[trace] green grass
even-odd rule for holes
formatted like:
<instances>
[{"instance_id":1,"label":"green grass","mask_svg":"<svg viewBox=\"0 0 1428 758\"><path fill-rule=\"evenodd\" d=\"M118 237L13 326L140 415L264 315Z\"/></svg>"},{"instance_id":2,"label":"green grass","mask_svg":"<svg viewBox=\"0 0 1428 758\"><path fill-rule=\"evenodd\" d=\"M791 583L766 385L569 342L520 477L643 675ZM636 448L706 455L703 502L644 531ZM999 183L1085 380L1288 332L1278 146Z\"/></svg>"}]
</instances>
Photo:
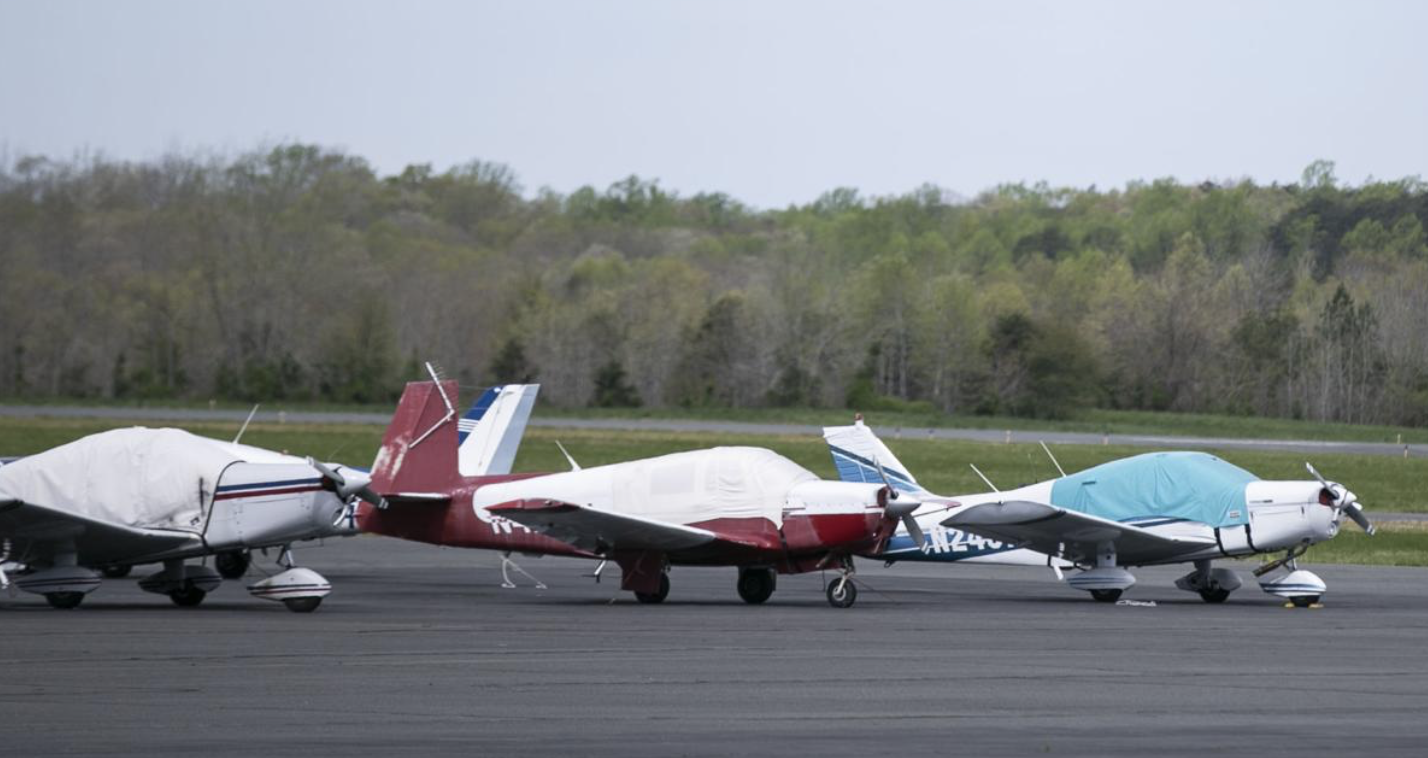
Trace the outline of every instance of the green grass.
<instances>
[{"instance_id":1,"label":"green grass","mask_svg":"<svg viewBox=\"0 0 1428 758\"><path fill-rule=\"evenodd\" d=\"M530 428L515 464L516 471L561 471L568 466L554 443L559 439L582 466L592 466L717 445L749 445L772 448L826 478L836 477L826 445L816 436L779 436ZM974 463L1002 489L1056 477L1056 471L1038 445L1014 443L1010 445L927 439L888 439L887 444L927 489L947 496L986 490L967 464ZM1386 456L1316 455L1313 461L1324 474L1353 488L1370 512L1428 512L1428 460ZM244 443L363 466L372 461L384 430L380 426L351 424L255 424L246 432ZM1333 542L1314 548L1309 558L1316 561L1428 566L1428 532L1403 533L1398 527L1369 539L1350 526ZM35 453L94 432L127 424L87 419L0 419L0 453L21 455ZM1305 479L1302 454L1235 450L1216 454L1267 479ZM1067 471L1079 470L1114 459L1145 452L1145 448L1065 445L1051 448ZM182 424L193 432L228 440L234 432L232 423Z\"/></svg>"},{"instance_id":2,"label":"green grass","mask_svg":"<svg viewBox=\"0 0 1428 758\"><path fill-rule=\"evenodd\" d=\"M912 409L869 411L867 421L880 427L907 428L964 428L1021 431L1054 431L1105 434L1315 440L1326 441L1428 444L1428 428L1326 423L1297 420L1224 415L1088 409L1067 420L1044 420L996 416L949 415L911 405ZM842 409L780 408L749 409L719 408L560 408L541 402L536 413L544 418L638 418L683 419L796 424L818 426L850 423L854 412ZM230 401L160 400L40 399L0 398L0 405L40 405L121 408L161 408L249 410L251 405ZM395 403L364 405L307 401L263 403L264 411L354 412L390 414Z\"/></svg>"}]
</instances>

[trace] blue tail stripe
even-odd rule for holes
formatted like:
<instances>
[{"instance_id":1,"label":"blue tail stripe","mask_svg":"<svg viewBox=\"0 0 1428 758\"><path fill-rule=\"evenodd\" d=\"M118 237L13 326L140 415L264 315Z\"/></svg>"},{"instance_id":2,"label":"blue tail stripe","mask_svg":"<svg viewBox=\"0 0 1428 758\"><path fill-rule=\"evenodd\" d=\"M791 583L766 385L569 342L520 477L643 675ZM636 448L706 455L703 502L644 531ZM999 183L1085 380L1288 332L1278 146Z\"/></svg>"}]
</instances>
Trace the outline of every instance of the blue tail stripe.
<instances>
[{"instance_id":1,"label":"blue tail stripe","mask_svg":"<svg viewBox=\"0 0 1428 758\"><path fill-rule=\"evenodd\" d=\"M475 427L475 423L481 419L497 398L502 387L496 386L488 389L479 396L468 411L458 423L458 446L463 443Z\"/></svg>"},{"instance_id":2,"label":"blue tail stripe","mask_svg":"<svg viewBox=\"0 0 1428 758\"><path fill-rule=\"evenodd\" d=\"M860 483L881 483L882 479L879 475L877 466L871 461L841 448L830 445L830 451L841 481ZM895 489L904 492L912 493L924 491L915 483L909 475L884 465L882 469Z\"/></svg>"}]
</instances>

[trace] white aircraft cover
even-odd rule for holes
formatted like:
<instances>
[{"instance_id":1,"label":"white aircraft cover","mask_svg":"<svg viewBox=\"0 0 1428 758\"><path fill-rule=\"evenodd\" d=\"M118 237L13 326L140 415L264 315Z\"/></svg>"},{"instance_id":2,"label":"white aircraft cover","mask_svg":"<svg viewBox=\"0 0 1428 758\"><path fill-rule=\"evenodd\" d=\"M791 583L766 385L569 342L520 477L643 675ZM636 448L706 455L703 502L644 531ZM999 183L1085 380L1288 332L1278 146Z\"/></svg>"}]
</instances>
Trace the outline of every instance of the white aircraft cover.
<instances>
[{"instance_id":1,"label":"white aircraft cover","mask_svg":"<svg viewBox=\"0 0 1428 758\"><path fill-rule=\"evenodd\" d=\"M818 479L815 475L792 461L767 449L746 447L721 447L680 453L486 486L477 490L474 503L477 508L524 499L548 499L678 524L692 524L716 519L762 517L780 525L788 492L797 484Z\"/></svg>"},{"instance_id":2,"label":"white aircraft cover","mask_svg":"<svg viewBox=\"0 0 1428 758\"><path fill-rule=\"evenodd\" d=\"M217 481L227 466L242 459L239 447L174 429L127 428L96 434L11 463L0 469L0 497L7 497L100 521L141 528L170 529L200 532L204 509L212 497Z\"/></svg>"}]
</instances>

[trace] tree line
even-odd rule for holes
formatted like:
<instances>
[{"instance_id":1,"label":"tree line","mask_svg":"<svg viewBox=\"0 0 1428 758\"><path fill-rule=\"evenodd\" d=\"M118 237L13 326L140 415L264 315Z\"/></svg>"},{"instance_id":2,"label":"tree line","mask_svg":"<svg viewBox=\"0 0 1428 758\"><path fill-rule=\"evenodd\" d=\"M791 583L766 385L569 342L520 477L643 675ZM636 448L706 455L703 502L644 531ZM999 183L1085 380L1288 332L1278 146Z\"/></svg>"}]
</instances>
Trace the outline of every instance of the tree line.
<instances>
[{"instance_id":1,"label":"tree line","mask_svg":"<svg viewBox=\"0 0 1428 758\"><path fill-rule=\"evenodd\" d=\"M683 196L637 177L564 195L545 189L526 195L509 167L478 161L440 171L421 164L384 177L359 157L313 145L289 144L232 156L177 154L146 162L28 156L0 162L0 396L12 398L172 398L386 402L430 359L467 386L537 379L547 400L561 405L923 407L947 412L1062 417L1088 407L1220 412L1355 422L1428 423L1428 245L1428 187L1417 178L1346 185L1323 160L1308 166L1299 184L1137 182L1111 190L1004 185L967 199L928 185L899 196L865 197L853 188L837 188L804 205L761 211L719 192Z\"/></svg>"}]
</instances>

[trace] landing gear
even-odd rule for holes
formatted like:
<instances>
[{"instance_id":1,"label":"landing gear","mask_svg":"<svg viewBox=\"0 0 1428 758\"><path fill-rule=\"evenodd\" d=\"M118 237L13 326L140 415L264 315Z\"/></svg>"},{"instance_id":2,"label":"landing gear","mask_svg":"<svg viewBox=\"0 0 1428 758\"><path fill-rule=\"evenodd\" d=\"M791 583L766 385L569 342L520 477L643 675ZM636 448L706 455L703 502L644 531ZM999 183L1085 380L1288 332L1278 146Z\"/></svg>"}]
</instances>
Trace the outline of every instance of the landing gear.
<instances>
[{"instance_id":1,"label":"landing gear","mask_svg":"<svg viewBox=\"0 0 1428 758\"><path fill-rule=\"evenodd\" d=\"M827 600L832 607L839 608L847 608L852 606L856 600L857 590L852 580L855 573L855 566L851 556L841 556L839 560L839 569L840 577L830 582L826 589Z\"/></svg>"},{"instance_id":2,"label":"landing gear","mask_svg":"<svg viewBox=\"0 0 1428 758\"><path fill-rule=\"evenodd\" d=\"M105 578L117 579L126 577L132 572L132 565L111 565L101 568L101 572Z\"/></svg>"},{"instance_id":3,"label":"landing gear","mask_svg":"<svg viewBox=\"0 0 1428 758\"><path fill-rule=\"evenodd\" d=\"M197 587L192 582L186 581L181 588L172 591L168 593L172 602L181 607L193 607L201 604L206 596L206 591Z\"/></svg>"},{"instance_id":4,"label":"landing gear","mask_svg":"<svg viewBox=\"0 0 1428 758\"><path fill-rule=\"evenodd\" d=\"M1114 542L1104 542L1097 545L1095 567L1081 572L1068 578L1066 583L1074 588L1088 591L1096 601L1109 603L1117 601L1124 591L1134 586L1136 579L1125 569L1117 566Z\"/></svg>"},{"instance_id":5,"label":"landing gear","mask_svg":"<svg viewBox=\"0 0 1428 758\"><path fill-rule=\"evenodd\" d=\"M321 603L323 597L302 597L298 598L289 598L282 601L286 608L292 612L301 613L309 613L315 610Z\"/></svg>"},{"instance_id":6,"label":"landing gear","mask_svg":"<svg viewBox=\"0 0 1428 758\"><path fill-rule=\"evenodd\" d=\"M251 563L251 552L244 550L234 550L216 553L214 564L219 574L226 579L239 579L246 573Z\"/></svg>"},{"instance_id":7,"label":"landing gear","mask_svg":"<svg viewBox=\"0 0 1428 758\"><path fill-rule=\"evenodd\" d=\"M1092 589L1090 592L1092 598L1099 602L1116 602L1121 596L1124 590L1118 589Z\"/></svg>"},{"instance_id":8,"label":"landing gear","mask_svg":"<svg viewBox=\"0 0 1428 758\"><path fill-rule=\"evenodd\" d=\"M1175 585L1179 589L1197 593L1207 603L1217 604L1225 602L1231 593L1243 585L1237 573L1227 569L1211 567L1211 561L1207 559L1194 561L1195 570L1176 580Z\"/></svg>"},{"instance_id":9,"label":"landing gear","mask_svg":"<svg viewBox=\"0 0 1428 758\"><path fill-rule=\"evenodd\" d=\"M748 604L760 604L768 600L776 589L776 573L774 569L768 568L740 568L737 584L738 595Z\"/></svg>"},{"instance_id":10,"label":"landing gear","mask_svg":"<svg viewBox=\"0 0 1428 758\"><path fill-rule=\"evenodd\" d=\"M1228 598L1230 594L1229 590L1219 587L1209 588L1200 590L1199 594L1206 603L1217 604L1225 602Z\"/></svg>"},{"instance_id":11,"label":"landing gear","mask_svg":"<svg viewBox=\"0 0 1428 758\"><path fill-rule=\"evenodd\" d=\"M839 608L849 608L855 603L857 596L857 588L852 582L850 576L846 575L830 582L827 587L826 592L827 600L832 607Z\"/></svg>"},{"instance_id":12,"label":"landing gear","mask_svg":"<svg viewBox=\"0 0 1428 758\"><path fill-rule=\"evenodd\" d=\"M1294 608L1305 608L1318 607L1321 597L1327 590L1326 584L1313 572L1297 568L1297 558L1307 550L1307 544L1289 549L1284 557L1259 567L1253 572L1259 578L1281 567L1289 571L1288 575L1268 580L1260 578L1259 583L1264 592L1286 599Z\"/></svg>"},{"instance_id":13,"label":"landing gear","mask_svg":"<svg viewBox=\"0 0 1428 758\"><path fill-rule=\"evenodd\" d=\"M649 593L635 591L635 596L638 601L643 604L658 604L663 602L668 596L670 589L670 583L667 574L662 573L660 577L657 590Z\"/></svg>"},{"instance_id":14,"label":"landing gear","mask_svg":"<svg viewBox=\"0 0 1428 758\"><path fill-rule=\"evenodd\" d=\"M72 609L78 607L85 597L85 593L81 592L51 592L44 595L47 601L53 608L60 609Z\"/></svg>"}]
</instances>

